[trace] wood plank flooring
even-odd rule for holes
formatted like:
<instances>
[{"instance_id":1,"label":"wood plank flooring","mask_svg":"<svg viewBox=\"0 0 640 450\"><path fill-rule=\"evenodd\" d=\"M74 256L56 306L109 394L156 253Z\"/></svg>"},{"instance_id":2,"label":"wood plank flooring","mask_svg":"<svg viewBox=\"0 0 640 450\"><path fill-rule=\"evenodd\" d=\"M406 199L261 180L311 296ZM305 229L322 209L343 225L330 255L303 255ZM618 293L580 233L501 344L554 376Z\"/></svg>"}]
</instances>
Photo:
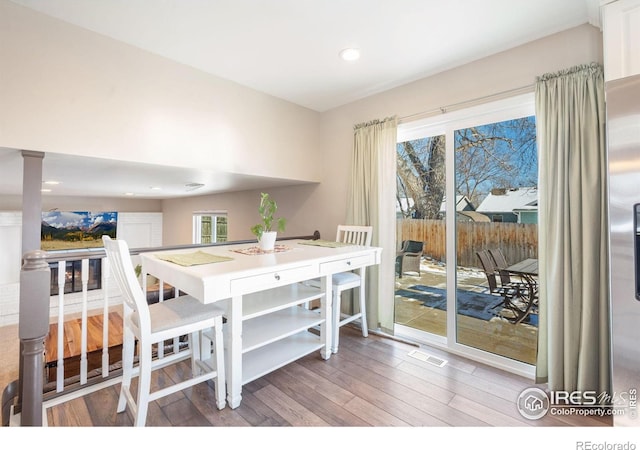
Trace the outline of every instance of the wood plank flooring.
<instances>
[{"instance_id":1,"label":"wood plank flooring","mask_svg":"<svg viewBox=\"0 0 640 450\"><path fill-rule=\"evenodd\" d=\"M163 427L377 427L608 427L612 422L608 419L574 416L548 416L536 421L524 419L516 409L516 400L521 391L534 385L530 380L464 359L433 348L422 347L422 351L448 360L448 364L441 368L408 355L416 346L375 335L363 339L357 329L346 326L341 329L341 348L326 362L316 352L244 386L242 404L236 409L226 408L220 411L215 408L213 387L204 383L158 400L150 405L147 426ZM47 409L48 426L86 426L108 427L133 425L133 420L129 412L116 414L119 384ZM180 379L182 371L190 370L186 363L175 368L168 368L153 377L154 386L161 386L169 379Z\"/></svg>"}]
</instances>

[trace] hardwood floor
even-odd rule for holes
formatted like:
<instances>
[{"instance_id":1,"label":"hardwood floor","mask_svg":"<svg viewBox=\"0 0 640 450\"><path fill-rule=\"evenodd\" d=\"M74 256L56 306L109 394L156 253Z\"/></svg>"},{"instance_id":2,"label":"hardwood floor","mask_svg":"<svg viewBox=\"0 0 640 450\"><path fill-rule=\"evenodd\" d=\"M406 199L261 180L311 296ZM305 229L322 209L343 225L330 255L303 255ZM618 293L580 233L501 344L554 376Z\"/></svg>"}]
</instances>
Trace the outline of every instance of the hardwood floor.
<instances>
[{"instance_id":1,"label":"hardwood floor","mask_svg":"<svg viewBox=\"0 0 640 450\"><path fill-rule=\"evenodd\" d=\"M153 402L149 410L147 426L164 427L210 426L219 427L405 427L608 427L611 423L609 419L575 416L548 416L536 421L524 419L516 409L516 400L521 391L533 385L530 380L427 347L419 350L448 360L447 366L438 367L410 356L409 352L419 347L376 335L363 338L357 329L346 326L341 329L341 348L326 362L316 352L244 386L242 403L238 408L217 410L214 405L213 387L204 383ZM47 412L48 425L58 427L81 426L111 427L133 425L130 413L116 414L119 384L75 400L49 408ZM153 382L159 387L168 376L172 379L181 378L180 371L190 369L186 363L176 369L166 370L154 376Z\"/></svg>"}]
</instances>

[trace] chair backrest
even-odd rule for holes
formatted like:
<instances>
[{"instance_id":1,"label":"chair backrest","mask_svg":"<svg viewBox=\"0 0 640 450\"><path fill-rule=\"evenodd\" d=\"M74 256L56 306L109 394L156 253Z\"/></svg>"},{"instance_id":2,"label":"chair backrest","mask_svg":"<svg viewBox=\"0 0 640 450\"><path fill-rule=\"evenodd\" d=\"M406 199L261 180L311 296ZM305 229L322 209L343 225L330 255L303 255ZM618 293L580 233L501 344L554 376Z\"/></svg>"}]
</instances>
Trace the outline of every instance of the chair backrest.
<instances>
[{"instance_id":1,"label":"chair backrest","mask_svg":"<svg viewBox=\"0 0 640 450\"><path fill-rule=\"evenodd\" d=\"M131 258L128 244L123 239L115 240L111 239L108 235L103 235L102 239L107 256L111 271L121 291L124 301L130 310L137 314L139 319L139 326L142 328L148 325L150 328L150 322L148 306L142 289L135 274L135 270Z\"/></svg>"},{"instance_id":2,"label":"chair backrest","mask_svg":"<svg viewBox=\"0 0 640 450\"><path fill-rule=\"evenodd\" d=\"M490 291L493 292L497 290L497 282L495 268L490 255L487 250L481 250L476 252L482 268L486 276L489 286Z\"/></svg>"},{"instance_id":3,"label":"chair backrest","mask_svg":"<svg viewBox=\"0 0 640 450\"><path fill-rule=\"evenodd\" d=\"M503 252L499 249L489 249L488 252L495 266L495 270L499 273L501 282L504 285L511 283L511 277L508 271L504 270L509 266Z\"/></svg>"},{"instance_id":4,"label":"chair backrest","mask_svg":"<svg viewBox=\"0 0 640 450\"><path fill-rule=\"evenodd\" d=\"M372 239L372 226L339 225L338 224L337 230L336 241L341 242L366 246L370 246Z\"/></svg>"},{"instance_id":5,"label":"chair backrest","mask_svg":"<svg viewBox=\"0 0 640 450\"><path fill-rule=\"evenodd\" d=\"M402 247L402 251L410 253L423 253L424 243L420 241L408 240L404 241Z\"/></svg>"},{"instance_id":6,"label":"chair backrest","mask_svg":"<svg viewBox=\"0 0 640 450\"><path fill-rule=\"evenodd\" d=\"M499 249L490 249L488 251L497 269L504 269L509 266L508 265L508 264L505 257L503 252Z\"/></svg>"}]
</instances>

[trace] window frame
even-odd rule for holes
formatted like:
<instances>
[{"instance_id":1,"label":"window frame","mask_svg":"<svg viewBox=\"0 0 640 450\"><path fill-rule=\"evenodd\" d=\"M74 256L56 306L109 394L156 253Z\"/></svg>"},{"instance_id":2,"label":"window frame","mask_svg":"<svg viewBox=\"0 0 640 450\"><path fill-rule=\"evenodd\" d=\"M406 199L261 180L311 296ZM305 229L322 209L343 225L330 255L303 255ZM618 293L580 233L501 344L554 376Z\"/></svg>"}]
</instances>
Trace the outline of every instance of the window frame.
<instances>
[{"instance_id":1,"label":"window frame","mask_svg":"<svg viewBox=\"0 0 640 450\"><path fill-rule=\"evenodd\" d=\"M535 116L535 95L534 91L455 110L434 116L398 124L397 143L437 135L445 135L446 157L446 173L445 210L456 211L455 198L455 143L454 136L455 130L484 125L525 116ZM394 334L401 337L420 341L475 360L527 377L535 378L535 366L513 360L462 344L457 341L457 325L456 314L447 314L447 335L443 337L415 330L399 324L394 324ZM456 251L457 230L455 214L449 214L445 216L446 237L447 311L456 311L457 268ZM386 276L395 276L392 272Z\"/></svg>"},{"instance_id":2,"label":"window frame","mask_svg":"<svg viewBox=\"0 0 640 450\"><path fill-rule=\"evenodd\" d=\"M218 219L224 218L228 227L228 215L227 211L221 210L214 210L210 211L194 211L192 217L192 244L209 244L209 242L202 242L202 218L211 218L211 243L226 242L228 237L228 228L227 229L227 235L220 241L217 231L218 224Z\"/></svg>"}]
</instances>

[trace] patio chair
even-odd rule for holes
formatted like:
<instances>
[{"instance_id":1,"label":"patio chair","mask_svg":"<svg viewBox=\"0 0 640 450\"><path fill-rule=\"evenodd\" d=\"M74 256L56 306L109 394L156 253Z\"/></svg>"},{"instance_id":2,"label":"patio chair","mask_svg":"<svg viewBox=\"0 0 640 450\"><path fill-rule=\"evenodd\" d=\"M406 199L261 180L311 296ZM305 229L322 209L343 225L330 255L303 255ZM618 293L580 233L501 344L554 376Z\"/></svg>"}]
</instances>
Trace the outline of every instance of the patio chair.
<instances>
[{"instance_id":1,"label":"patio chair","mask_svg":"<svg viewBox=\"0 0 640 450\"><path fill-rule=\"evenodd\" d=\"M134 426L145 426L149 402L203 382L213 379L216 397L215 402L219 410L226 406L226 395L222 329L222 309L212 304L204 304L195 298L185 295L172 299L148 305L142 289L136 277L127 243L122 240L114 240L105 235L103 241L106 254L114 277L123 296L124 320L124 338L122 354L123 374L117 412L123 412L127 406L131 407L135 419ZM183 361L186 357L191 359L191 377L164 386L170 379L166 376L161 389L151 390L151 375L153 370ZM189 336L188 350L182 351L174 347L173 354L165 354L162 358L154 357L154 346L163 345L164 341L183 336ZM132 395L131 385L132 377L138 375L137 399ZM139 349L139 365L136 372L134 366L134 353L137 341ZM213 342L214 351L212 356L210 347Z\"/></svg>"},{"instance_id":2,"label":"patio chair","mask_svg":"<svg viewBox=\"0 0 640 450\"><path fill-rule=\"evenodd\" d=\"M499 273L488 250L479 250L476 254L480 262L482 269L485 274L491 294L498 295L503 298L503 302L497 305L511 312L510 316L505 318L515 324L520 323L529 314L530 309L526 300L529 295L528 289L526 283L517 283L513 282L505 284L498 285L497 277Z\"/></svg>"},{"instance_id":3,"label":"patio chair","mask_svg":"<svg viewBox=\"0 0 640 450\"><path fill-rule=\"evenodd\" d=\"M495 269L499 276L502 286L509 286L513 287L515 283L522 285L523 288L525 285L524 281L518 277L515 281L512 276L507 269L509 266L502 250L498 248L499 249L489 249L488 252L494 265Z\"/></svg>"},{"instance_id":4,"label":"patio chair","mask_svg":"<svg viewBox=\"0 0 640 450\"><path fill-rule=\"evenodd\" d=\"M423 254L424 242L411 240L403 240L401 250L397 253L396 260L396 272L401 279L405 272L417 272L418 276L421 276L420 265L421 259Z\"/></svg>"}]
</instances>

